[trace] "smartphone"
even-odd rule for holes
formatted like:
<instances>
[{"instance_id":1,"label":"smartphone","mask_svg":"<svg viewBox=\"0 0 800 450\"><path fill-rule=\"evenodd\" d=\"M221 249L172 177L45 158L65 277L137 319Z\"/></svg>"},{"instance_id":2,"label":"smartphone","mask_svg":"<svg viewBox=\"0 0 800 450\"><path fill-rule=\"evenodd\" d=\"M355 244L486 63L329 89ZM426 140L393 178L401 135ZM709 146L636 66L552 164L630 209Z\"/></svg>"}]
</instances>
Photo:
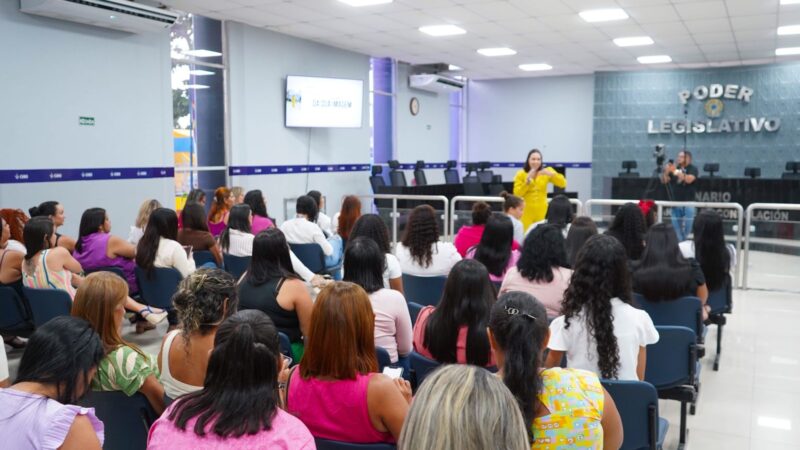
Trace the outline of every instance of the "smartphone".
<instances>
[{"instance_id":1,"label":"smartphone","mask_svg":"<svg viewBox=\"0 0 800 450\"><path fill-rule=\"evenodd\" d=\"M186 245L182 246L186 253L188 259L189 258L190 258L193 247L190 245Z\"/></svg>"},{"instance_id":2,"label":"smartphone","mask_svg":"<svg viewBox=\"0 0 800 450\"><path fill-rule=\"evenodd\" d=\"M390 367L388 366L383 369L383 374L386 375L392 379L398 379L402 377L403 375L403 368L401 367Z\"/></svg>"}]
</instances>

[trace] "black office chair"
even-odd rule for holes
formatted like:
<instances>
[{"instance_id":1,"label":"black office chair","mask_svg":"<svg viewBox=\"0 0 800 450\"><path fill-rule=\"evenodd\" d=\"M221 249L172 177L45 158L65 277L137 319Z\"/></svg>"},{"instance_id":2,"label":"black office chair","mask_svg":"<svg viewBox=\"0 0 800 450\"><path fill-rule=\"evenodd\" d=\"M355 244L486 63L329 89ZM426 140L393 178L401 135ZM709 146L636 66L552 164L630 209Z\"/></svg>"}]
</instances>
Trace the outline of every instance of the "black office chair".
<instances>
[{"instance_id":1,"label":"black office chair","mask_svg":"<svg viewBox=\"0 0 800 450\"><path fill-rule=\"evenodd\" d=\"M761 169L757 167L746 167L744 171L744 176L753 179L759 178L761 175Z\"/></svg>"},{"instance_id":2,"label":"black office chair","mask_svg":"<svg viewBox=\"0 0 800 450\"><path fill-rule=\"evenodd\" d=\"M711 178L715 177L714 173L719 172L719 164L717 163L706 163L703 168L704 172L708 172L708 177Z\"/></svg>"},{"instance_id":3,"label":"black office chair","mask_svg":"<svg viewBox=\"0 0 800 450\"><path fill-rule=\"evenodd\" d=\"M625 172L619 172L617 176L624 178L637 178L640 176L638 172L631 172L631 169L637 169L638 165L637 161L633 160L626 160L622 162L622 168L626 170Z\"/></svg>"},{"instance_id":4,"label":"black office chair","mask_svg":"<svg viewBox=\"0 0 800 450\"><path fill-rule=\"evenodd\" d=\"M416 163L414 173L415 184L418 186L423 186L427 185L426 176L424 170L425 166L425 162L422 160L418 160Z\"/></svg>"},{"instance_id":5,"label":"black office chair","mask_svg":"<svg viewBox=\"0 0 800 450\"><path fill-rule=\"evenodd\" d=\"M399 161L395 160L389 160L388 164L391 170L390 173L390 180L391 186L398 186L403 187L407 186L405 175L401 168Z\"/></svg>"},{"instance_id":6,"label":"black office chair","mask_svg":"<svg viewBox=\"0 0 800 450\"><path fill-rule=\"evenodd\" d=\"M446 184L459 184L459 176L458 171L454 168L457 166L457 162L454 160L447 160L446 167L444 171L445 181Z\"/></svg>"},{"instance_id":7,"label":"black office chair","mask_svg":"<svg viewBox=\"0 0 800 450\"><path fill-rule=\"evenodd\" d=\"M371 167L371 174L372 174L369 178L373 193L377 193L379 187L387 186L385 180L382 175L383 166L376 165Z\"/></svg>"},{"instance_id":8,"label":"black office chair","mask_svg":"<svg viewBox=\"0 0 800 450\"><path fill-rule=\"evenodd\" d=\"M493 177L494 175L492 170L482 170L477 173L477 175L480 183L492 183Z\"/></svg>"},{"instance_id":9,"label":"black office chair","mask_svg":"<svg viewBox=\"0 0 800 450\"><path fill-rule=\"evenodd\" d=\"M782 179L800 179L800 162L794 161L787 162L785 167L787 172L782 173Z\"/></svg>"}]
</instances>

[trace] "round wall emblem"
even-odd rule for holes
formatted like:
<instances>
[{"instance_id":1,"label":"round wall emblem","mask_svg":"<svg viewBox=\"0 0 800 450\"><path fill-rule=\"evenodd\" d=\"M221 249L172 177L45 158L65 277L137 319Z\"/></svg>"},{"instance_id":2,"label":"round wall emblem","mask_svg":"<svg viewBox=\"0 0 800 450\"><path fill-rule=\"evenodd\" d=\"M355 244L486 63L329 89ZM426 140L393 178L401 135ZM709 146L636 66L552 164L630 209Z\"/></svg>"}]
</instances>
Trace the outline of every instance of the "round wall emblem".
<instances>
[{"instance_id":1,"label":"round wall emblem","mask_svg":"<svg viewBox=\"0 0 800 450\"><path fill-rule=\"evenodd\" d=\"M723 111L724 107L724 103L719 99L711 99L706 102L704 107L706 115L709 117L714 118L720 117Z\"/></svg>"}]
</instances>

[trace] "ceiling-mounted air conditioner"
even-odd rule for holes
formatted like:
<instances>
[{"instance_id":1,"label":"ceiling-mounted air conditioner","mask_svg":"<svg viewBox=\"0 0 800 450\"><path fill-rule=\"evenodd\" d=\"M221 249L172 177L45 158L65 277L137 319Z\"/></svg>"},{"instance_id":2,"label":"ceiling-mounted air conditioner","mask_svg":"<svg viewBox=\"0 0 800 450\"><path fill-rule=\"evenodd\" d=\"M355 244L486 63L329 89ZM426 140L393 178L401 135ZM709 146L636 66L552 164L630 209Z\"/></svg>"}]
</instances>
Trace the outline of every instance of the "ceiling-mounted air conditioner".
<instances>
[{"instance_id":1,"label":"ceiling-mounted air conditioner","mask_svg":"<svg viewBox=\"0 0 800 450\"><path fill-rule=\"evenodd\" d=\"M417 74L409 76L409 86L412 88L424 90L439 93L448 93L459 92L464 86L464 82L451 78L436 74Z\"/></svg>"},{"instance_id":2,"label":"ceiling-mounted air conditioner","mask_svg":"<svg viewBox=\"0 0 800 450\"><path fill-rule=\"evenodd\" d=\"M20 0L20 11L31 14L39 15L69 21L134 33L156 32L161 31L173 25L180 16L177 12L145 5L125 0Z\"/></svg>"}]
</instances>

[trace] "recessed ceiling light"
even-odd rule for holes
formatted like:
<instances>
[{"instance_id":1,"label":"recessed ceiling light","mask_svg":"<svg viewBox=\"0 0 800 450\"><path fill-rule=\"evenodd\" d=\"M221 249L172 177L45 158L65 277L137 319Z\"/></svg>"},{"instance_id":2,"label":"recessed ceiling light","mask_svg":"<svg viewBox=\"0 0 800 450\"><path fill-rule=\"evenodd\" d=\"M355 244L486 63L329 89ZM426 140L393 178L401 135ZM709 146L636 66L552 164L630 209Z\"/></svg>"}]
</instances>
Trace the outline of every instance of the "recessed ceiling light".
<instances>
[{"instance_id":1,"label":"recessed ceiling light","mask_svg":"<svg viewBox=\"0 0 800 450\"><path fill-rule=\"evenodd\" d=\"M582 11L578 14L583 20L590 23L612 21L628 19L629 17L627 13L623 10L618 8L612 9L599 9Z\"/></svg>"},{"instance_id":2,"label":"recessed ceiling light","mask_svg":"<svg viewBox=\"0 0 800 450\"><path fill-rule=\"evenodd\" d=\"M788 26L784 26L778 27L777 32L778 35L793 35L800 34L800 25L790 25Z\"/></svg>"},{"instance_id":3,"label":"recessed ceiling light","mask_svg":"<svg viewBox=\"0 0 800 450\"><path fill-rule=\"evenodd\" d=\"M184 52L185 55L203 58L210 57L215 57L222 56L222 54L218 52L202 49L197 49L195 50L188 50Z\"/></svg>"},{"instance_id":4,"label":"recessed ceiling light","mask_svg":"<svg viewBox=\"0 0 800 450\"><path fill-rule=\"evenodd\" d=\"M613 40L614 44L620 47L642 46L655 44L654 43L653 39L648 36L637 36L635 37L629 37L617 38Z\"/></svg>"},{"instance_id":5,"label":"recessed ceiling light","mask_svg":"<svg viewBox=\"0 0 800 450\"><path fill-rule=\"evenodd\" d=\"M785 47L783 48L778 48L774 51L776 56L781 56L796 55L800 54L800 47Z\"/></svg>"},{"instance_id":6,"label":"recessed ceiling light","mask_svg":"<svg viewBox=\"0 0 800 450\"><path fill-rule=\"evenodd\" d=\"M342 3L355 7L372 6L372 5L385 4L392 3L393 0L338 0Z\"/></svg>"},{"instance_id":7,"label":"recessed ceiling light","mask_svg":"<svg viewBox=\"0 0 800 450\"><path fill-rule=\"evenodd\" d=\"M448 70L451 71L459 71L463 70L463 68L459 66L451 64L448 65Z\"/></svg>"},{"instance_id":8,"label":"recessed ceiling light","mask_svg":"<svg viewBox=\"0 0 800 450\"><path fill-rule=\"evenodd\" d=\"M671 57L667 55L654 55L650 56L642 56L637 58L638 62L642 64L651 64L668 63L672 61Z\"/></svg>"},{"instance_id":9,"label":"recessed ceiling light","mask_svg":"<svg viewBox=\"0 0 800 450\"><path fill-rule=\"evenodd\" d=\"M780 3L782 5L791 5L800 4L800 0L781 0Z\"/></svg>"},{"instance_id":10,"label":"recessed ceiling light","mask_svg":"<svg viewBox=\"0 0 800 450\"><path fill-rule=\"evenodd\" d=\"M514 55L518 52L510 48L504 47L497 48L486 48L477 50L478 53L484 56L494 57L495 56L507 56Z\"/></svg>"},{"instance_id":11,"label":"recessed ceiling light","mask_svg":"<svg viewBox=\"0 0 800 450\"><path fill-rule=\"evenodd\" d=\"M109 19L114 20L118 17L114 15L111 15L110 14Z\"/></svg>"},{"instance_id":12,"label":"recessed ceiling light","mask_svg":"<svg viewBox=\"0 0 800 450\"><path fill-rule=\"evenodd\" d=\"M530 64L522 64L518 66L520 70L527 71L542 71L551 70L553 67L548 64L542 63L534 63Z\"/></svg>"},{"instance_id":13,"label":"recessed ceiling light","mask_svg":"<svg viewBox=\"0 0 800 450\"><path fill-rule=\"evenodd\" d=\"M444 36L461 35L466 33L466 30L454 25L447 24L443 25L424 26L419 28L421 32L429 35L438 37L440 36Z\"/></svg>"}]
</instances>

